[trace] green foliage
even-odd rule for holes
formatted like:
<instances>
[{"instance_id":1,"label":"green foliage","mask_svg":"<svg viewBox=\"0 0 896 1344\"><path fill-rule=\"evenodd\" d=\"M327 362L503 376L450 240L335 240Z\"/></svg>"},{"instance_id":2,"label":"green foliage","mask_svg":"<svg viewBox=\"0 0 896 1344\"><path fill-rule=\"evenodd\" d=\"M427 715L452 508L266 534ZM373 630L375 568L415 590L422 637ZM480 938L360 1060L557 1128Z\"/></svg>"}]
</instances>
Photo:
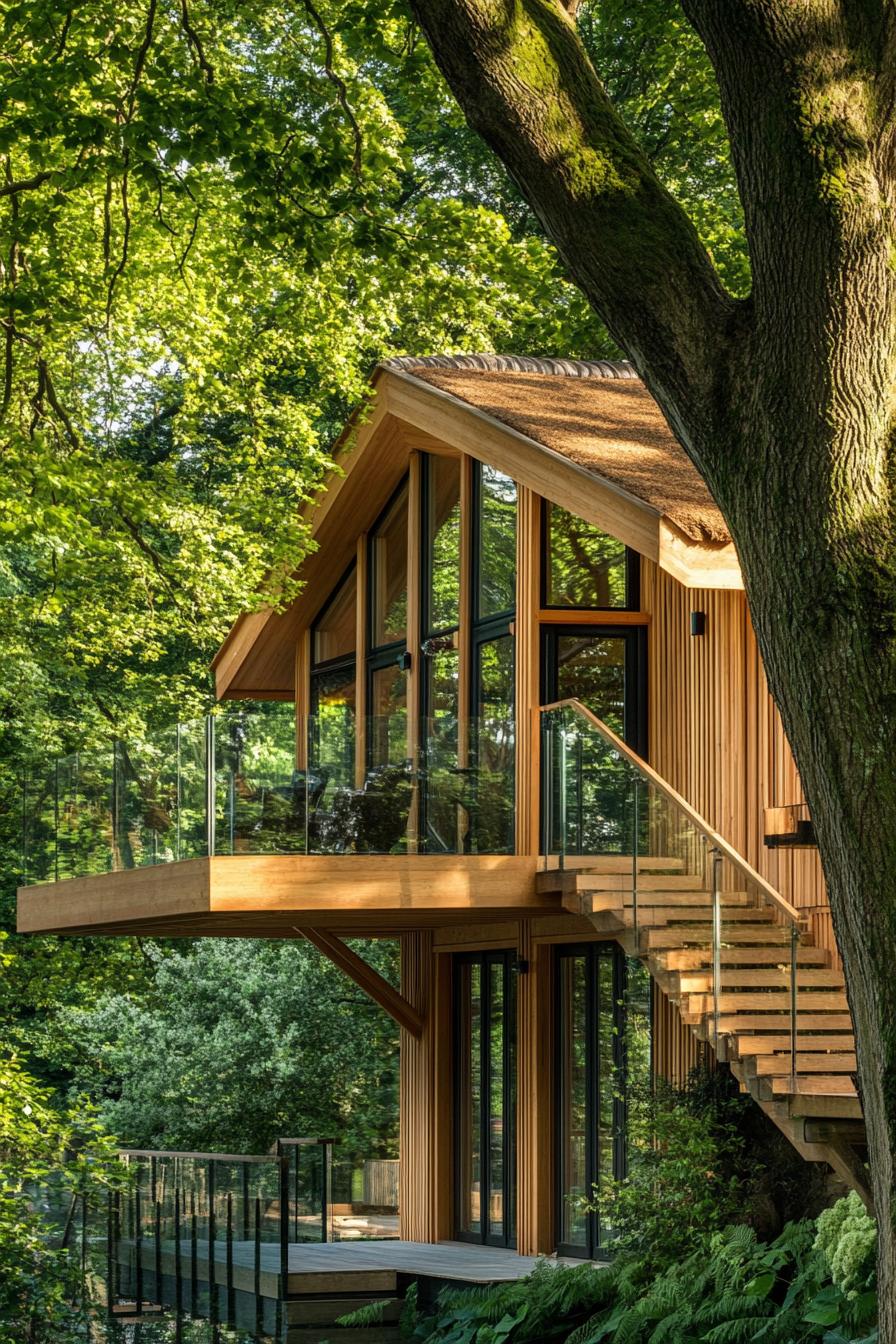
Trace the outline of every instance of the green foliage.
<instances>
[{"instance_id":1,"label":"green foliage","mask_svg":"<svg viewBox=\"0 0 896 1344\"><path fill-rule=\"evenodd\" d=\"M656 1271L684 1257L739 1214L746 1194L744 1141L737 1124L740 1101L721 1095L707 1097L695 1088L678 1090L663 1084L633 1089L629 1104L629 1168L625 1179L600 1189L601 1215L613 1230L613 1247L643 1256Z\"/></svg>"},{"instance_id":2,"label":"green foliage","mask_svg":"<svg viewBox=\"0 0 896 1344\"><path fill-rule=\"evenodd\" d=\"M857 1192L852 1192L818 1216L815 1247L825 1258L835 1285L851 1299L867 1291L873 1281L876 1269L877 1235L876 1225L867 1212Z\"/></svg>"},{"instance_id":3,"label":"green foliage","mask_svg":"<svg viewBox=\"0 0 896 1344\"><path fill-rule=\"evenodd\" d=\"M497 1288L441 1294L434 1313L419 1320L414 1338L446 1344L489 1344L555 1339L571 1344L692 1344L799 1344L813 1340L842 1344L872 1327L877 1305L873 1290L852 1297L831 1279L827 1260L816 1248L816 1227L812 1222L790 1223L771 1244L759 1242L753 1229L742 1225L716 1231L700 1249L655 1274L645 1259L626 1255L607 1267L556 1268L545 1262L528 1279Z\"/></svg>"},{"instance_id":4,"label":"green foliage","mask_svg":"<svg viewBox=\"0 0 896 1344\"><path fill-rule=\"evenodd\" d=\"M112 1140L105 1134L91 1108L81 1100L64 1110L54 1106L51 1093L37 1084L14 1056L0 1056L0 1344L18 1344L26 1338L36 1344L59 1344L85 1336L79 1265L65 1242L64 1227L73 1210L73 1200L80 1198L94 1203L122 1177Z\"/></svg>"},{"instance_id":5,"label":"green foliage","mask_svg":"<svg viewBox=\"0 0 896 1344\"><path fill-rule=\"evenodd\" d=\"M458 1290L445 1290L439 1296L434 1313L419 1320L412 1338L449 1344L498 1344L511 1339L519 1344L530 1341L566 1339L574 1326L611 1302L615 1293L616 1271L588 1263L569 1270L543 1260L527 1278L506 1285Z\"/></svg>"},{"instance_id":6,"label":"green foliage","mask_svg":"<svg viewBox=\"0 0 896 1344\"><path fill-rule=\"evenodd\" d=\"M73 1077L77 1088L95 1097L104 1120L126 1145L208 1151L265 1152L277 1137L334 1135L339 1141L336 1157L396 1157L398 1034L394 1023L305 941L204 940L189 949L162 956L149 950L156 963L152 993L143 996L106 992L93 1007L80 1006L63 1013L58 1034L46 1048L57 1068ZM357 947L384 976L396 978L397 945L380 939Z\"/></svg>"},{"instance_id":7,"label":"green foliage","mask_svg":"<svg viewBox=\"0 0 896 1344\"><path fill-rule=\"evenodd\" d=\"M579 31L613 103L633 133L661 180L686 208L726 285L739 296L748 292L750 275L741 208L715 75L701 41L679 8L660 0L643 0L635 7L622 0L585 0L578 13Z\"/></svg>"}]
</instances>

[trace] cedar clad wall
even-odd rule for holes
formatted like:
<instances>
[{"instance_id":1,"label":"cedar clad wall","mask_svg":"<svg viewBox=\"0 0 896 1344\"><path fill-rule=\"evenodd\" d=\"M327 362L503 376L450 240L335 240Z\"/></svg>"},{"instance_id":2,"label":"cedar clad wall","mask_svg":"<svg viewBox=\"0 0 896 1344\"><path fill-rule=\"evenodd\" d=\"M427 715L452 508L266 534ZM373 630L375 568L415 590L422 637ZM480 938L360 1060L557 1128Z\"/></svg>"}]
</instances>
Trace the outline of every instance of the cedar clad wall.
<instances>
[{"instance_id":1,"label":"cedar clad wall","mask_svg":"<svg viewBox=\"0 0 896 1344\"><path fill-rule=\"evenodd\" d=\"M807 913L815 940L837 957L836 948L817 851L810 849L768 849L763 842L763 808L802 801L802 790L777 710L769 695L743 591L688 590L648 560L642 558L642 605L651 616L648 658L650 762L785 898ZM705 635L690 636L690 611L706 612Z\"/></svg>"}]
</instances>

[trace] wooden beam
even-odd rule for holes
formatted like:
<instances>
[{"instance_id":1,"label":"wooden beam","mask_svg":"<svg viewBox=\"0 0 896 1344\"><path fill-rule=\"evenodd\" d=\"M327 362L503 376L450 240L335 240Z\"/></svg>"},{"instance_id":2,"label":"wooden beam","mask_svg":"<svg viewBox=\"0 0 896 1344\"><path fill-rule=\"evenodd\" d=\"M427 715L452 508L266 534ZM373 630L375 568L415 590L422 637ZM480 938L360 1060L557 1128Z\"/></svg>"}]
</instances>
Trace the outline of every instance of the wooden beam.
<instances>
[{"instance_id":1,"label":"wooden beam","mask_svg":"<svg viewBox=\"0 0 896 1344\"><path fill-rule=\"evenodd\" d=\"M516 638L515 658L516 674L515 702L516 706L515 794L516 814L516 852L522 854L539 854L540 792L540 720L533 708L540 702L540 633L538 617L541 581L541 498L523 485L519 490L517 542Z\"/></svg>"},{"instance_id":2,"label":"wooden beam","mask_svg":"<svg viewBox=\"0 0 896 1344\"><path fill-rule=\"evenodd\" d=\"M337 937L326 931L302 926L295 926L297 932L311 943L349 977L401 1027L417 1039L423 1035L424 1020L421 1014L382 976L362 958Z\"/></svg>"}]
</instances>

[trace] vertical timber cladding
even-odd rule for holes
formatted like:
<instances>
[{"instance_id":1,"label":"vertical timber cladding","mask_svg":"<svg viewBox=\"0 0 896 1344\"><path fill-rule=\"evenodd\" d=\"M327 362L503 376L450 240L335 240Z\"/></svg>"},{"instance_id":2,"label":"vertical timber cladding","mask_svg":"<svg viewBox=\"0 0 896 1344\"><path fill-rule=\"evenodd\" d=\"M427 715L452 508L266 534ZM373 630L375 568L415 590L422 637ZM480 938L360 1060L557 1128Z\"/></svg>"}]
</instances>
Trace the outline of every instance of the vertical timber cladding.
<instances>
[{"instance_id":1,"label":"vertical timber cladding","mask_svg":"<svg viewBox=\"0 0 896 1344\"><path fill-rule=\"evenodd\" d=\"M553 1094L554 1036L555 1029L552 991L553 947L534 939L532 921L522 920L519 927L519 960L517 1022L517 1248L520 1255L550 1254L557 1248L554 1221L554 1098Z\"/></svg>"},{"instance_id":2,"label":"vertical timber cladding","mask_svg":"<svg viewBox=\"0 0 896 1344\"><path fill-rule=\"evenodd\" d=\"M451 1189L451 1089L452 1083L450 977L450 958L434 953L431 929L401 935L401 992L424 1017L424 1030L420 1040L401 1030L399 1099L400 1115L399 1219L402 1239L431 1242L448 1239L453 1235Z\"/></svg>"},{"instance_id":3,"label":"vertical timber cladding","mask_svg":"<svg viewBox=\"0 0 896 1344\"><path fill-rule=\"evenodd\" d=\"M687 589L653 563L642 557L642 607L652 614L648 656L650 762L792 904L807 911L815 940L838 958L818 855L814 849L768 849L763 842L763 808L803 800L801 785L776 707L770 697L743 591ZM705 635L690 635L690 612L695 609L706 613Z\"/></svg>"},{"instance_id":4,"label":"vertical timber cladding","mask_svg":"<svg viewBox=\"0 0 896 1344\"><path fill-rule=\"evenodd\" d=\"M654 1077L663 1079L675 1087L681 1088L687 1084L690 1073L700 1063L703 1047L692 1030L682 1022L679 1011L654 981L651 985L651 1070Z\"/></svg>"}]
</instances>

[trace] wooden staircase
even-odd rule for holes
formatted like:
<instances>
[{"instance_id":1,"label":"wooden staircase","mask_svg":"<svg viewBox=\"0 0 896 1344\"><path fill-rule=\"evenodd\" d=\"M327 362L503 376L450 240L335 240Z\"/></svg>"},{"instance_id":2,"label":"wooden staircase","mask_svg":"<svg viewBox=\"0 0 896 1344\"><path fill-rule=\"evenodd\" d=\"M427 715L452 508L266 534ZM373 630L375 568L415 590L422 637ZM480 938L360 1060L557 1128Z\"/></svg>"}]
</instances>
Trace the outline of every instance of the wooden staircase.
<instances>
[{"instance_id":1,"label":"wooden staircase","mask_svg":"<svg viewBox=\"0 0 896 1344\"><path fill-rule=\"evenodd\" d=\"M669 857L638 858L637 871L630 855L604 855L545 862L554 865L537 876L539 891L559 893L567 911L587 918L601 934L615 938L646 964L660 989L677 1005L683 1022L727 1064L741 1084L807 1159L826 1161L868 1201L867 1176L858 1151L865 1141L862 1114L855 1084L855 1045L842 972L831 965L827 951L813 944L806 926L798 925L795 945L792 922L759 890L722 890L719 903L719 940L714 954L714 904L704 863ZM736 887L737 869L725 862L726 886ZM796 1036L792 1036L793 975L796 968ZM716 963L720 977L717 994L713 988Z\"/></svg>"}]
</instances>

